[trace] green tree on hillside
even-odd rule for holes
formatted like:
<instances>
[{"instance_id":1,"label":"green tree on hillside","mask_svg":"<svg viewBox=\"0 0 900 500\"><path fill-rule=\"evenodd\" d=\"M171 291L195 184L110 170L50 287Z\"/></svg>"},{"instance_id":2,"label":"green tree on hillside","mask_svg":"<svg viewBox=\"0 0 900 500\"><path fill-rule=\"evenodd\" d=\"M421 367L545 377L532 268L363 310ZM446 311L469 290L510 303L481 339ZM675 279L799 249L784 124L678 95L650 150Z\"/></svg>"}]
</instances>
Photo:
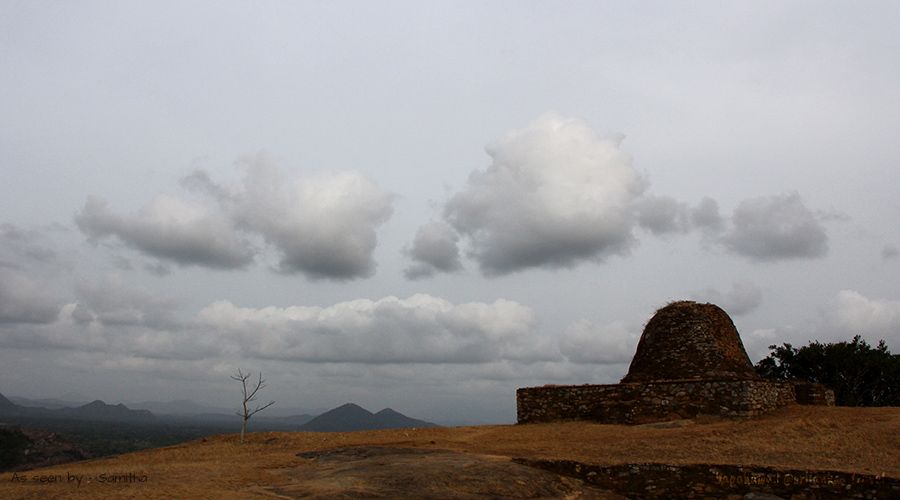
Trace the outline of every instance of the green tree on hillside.
<instances>
[{"instance_id":1,"label":"green tree on hillside","mask_svg":"<svg viewBox=\"0 0 900 500\"><path fill-rule=\"evenodd\" d=\"M874 348L858 335L848 342L822 343L816 341L797 349L787 342L780 346L770 345L771 354L756 364L757 372L765 378L776 380L802 380L824 384L835 391L836 404L844 406L900 406L900 355L891 355L883 339Z\"/></svg>"}]
</instances>

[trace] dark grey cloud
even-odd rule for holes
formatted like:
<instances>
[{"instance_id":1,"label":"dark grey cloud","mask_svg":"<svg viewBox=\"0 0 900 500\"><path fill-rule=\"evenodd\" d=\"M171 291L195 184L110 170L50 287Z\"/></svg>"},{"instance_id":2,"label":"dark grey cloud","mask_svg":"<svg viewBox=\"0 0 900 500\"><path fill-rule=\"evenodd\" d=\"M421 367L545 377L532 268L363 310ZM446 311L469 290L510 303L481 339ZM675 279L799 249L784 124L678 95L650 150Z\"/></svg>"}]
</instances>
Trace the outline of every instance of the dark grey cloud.
<instances>
[{"instance_id":1,"label":"dark grey cloud","mask_svg":"<svg viewBox=\"0 0 900 500\"><path fill-rule=\"evenodd\" d=\"M76 284L66 301L58 300L43 303L52 305L38 318L27 324L21 321L14 323L0 321L0 345L34 349L50 348L75 353L102 353L111 359L117 357L178 360L203 358L220 354L222 350L214 335L202 335L191 329L191 322L181 316L180 301L172 297L160 296L129 285L116 275L110 275L102 278L86 280ZM39 302L30 297L30 306ZM6 283L5 278L0 284L0 295L2 295L2 283ZM9 304L9 300L3 300L2 304Z\"/></svg>"},{"instance_id":2,"label":"dark grey cloud","mask_svg":"<svg viewBox=\"0 0 900 500\"><path fill-rule=\"evenodd\" d=\"M236 232L229 221L202 204L188 202L172 196L161 195L136 213L128 214L118 214L111 210L106 201L97 197L89 197L84 206L75 216L76 225L92 241L99 241L111 237L117 238L123 243L148 255L182 265L194 265L222 269L244 268L253 261L254 248L244 236Z\"/></svg>"},{"instance_id":3,"label":"dark grey cloud","mask_svg":"<svg viewBox=\"0 0 900 500\"><path fill-rule=\"evenodd\" d=\"M724 221L719 212L718 203L713 199L705 196L698 204L698 205L690 210L690 219L693 226L706 232L715 234L721 232L724 227Z\"/></svg>"},{"instance_id":4,"label":"dark grey cloud","mask_svg":"<svg viewBox=\"0 0 900 500\"><path fill-rule=\"evenodd\" d=\"M887 260L894 260L900 257L900 249L896 246L892 244L885 244L881 251L881 255L882 259Z\"/></svg>"},{"instance_id":5,"label":"dark grey cloud","mask_svg":"<svg viewBox=\"0 0 900 500\"><path fill-rule=\"evenodd\" d=\"M659 236L671 233L686 233L691 227L691 212L686 204L668 196L647 196L636 202L637 221L638 225L655 235Z\"/></svg>"},{"instance_id":6,"label":"dark grey cloud","mask_svg":"<svg viewBox=\"0 0 900 500\"><path fill-rule=\"evenodd\" d=\"M151 274L158 276L165 276L170 275L172 271L171 267L161 262L151 262L153 263L148 263L143 266L144 269Z\"/></svg>"},{"instance_id":7,"label":"dark grey cloud","mask_svg":"<svg viewBox=\"0 0 900 500\"><path fill-rule=\"evenodd\" d=\"M0 255L5 255L11 260L27 260L39 263L48 263L57 259L57 253L49 244L41 231L23 228L13 224L3 223L0 227Z\"/></svg>"},{"instance_id":8,"label":"dark grey cloud","mask_svg":"<svg viewBox=\"0 0 900 500\"><path fill-rule=\"evenodd\" d=\"M797 192L791 192L787 194L749 199L739 203L732 216L732 228L722 237L722 242L730 251L757 261L775 261L780 260L824 257L828 250L828 238L820 217L806 207Z\"/></svg>"},{"instance_id":9,"label":"dark grey cloud","mask_svg":"<svg viewBox=\"0 0 900 500\"><path fill-rule=\"evenodd\" d=\"M130 259L121 255L112 255L111 259L113 266L118 269L124 271L129 271L134 270L134 265Z\"/></svg>"},{"instance_id":10,"label":"dark grey cloud","mask_svg":"<svg viewBox=\"0 0 900 500\"><path fill-rule=\"evenodd\" d=\"M49 323L55 320L63 303L58 294L59 286L66 281L61 279L66 267L62 262L51 238L43 231L5 223L0 225L0 324L40 324Z\"/></svg>"},{"instance_id":11,"label":"dark grey cloud","mask_svg":"<svg viewBox=\"0 0 900 500\"><path fill-rule=\"evenodd\" d=\"M432 276L436 272L454 272L462 269L458 244L460 238L456 231L449 225L441 221L434 221L419 228L413 240L412 246L404 251L413 262L404 271L404 275L409 279L415 279Z\"/></svg>"},{"instance_id":12,"label":"dark grey cloud","mask_svg":"<svg viewBox=\"0 0 900 500\"><path fill-rule=\"evenodd\" d=\"M224 187L215 182L212 178L209 173L201 169L196 169L180 179L180 184L189 191L208 196L221 202L233 201L234 196Z\"/></svg>"},{"instance_id":13,"label":"dark grey cloud","mask_svg":"<svg viewBox=\"0 0 900 500\"><path fill-rule=\"evenodd\" d=\"M601 261L609 256L627 254L636 241L632 233L634 222L632 203L645 191L646 183L632 166L630 156L620 149L621 137L598 136L584 121L548 114L539 118L524 129L511 132L485 149L493 161L485 170L472 172L462 190L452 196L445 206L444 219L469 243L468 255L477 261L485 275L500 275L535 267L557 268L574 266L585 261Z\"/></svg>"},{"instance_id":14,"label":"dark grey cloud","mask_svg":"<svg viewBox=\"0 0 900 500\"><path fill-rule=\"evenodd\" d=\"M655 236L664 236L668 234L683 234L693 230L699 230L710 237L721 233L724 227L724 221L719 212L718 204L713 198L705 197L695 206L691 207L685 203L669 196L646 195L635 203L635 207L638 225L647 230Z\"/></svg>"},{"instance_id":15,"label":"dark grey cloud","mask_svg":"<svg viewBox=\"0 0 900 500\"><path fill-rule=\"evenodd\" d=\"M750 313L761 305L763 298L762 290L754 284L750 283L734 283L729 291L723 292L712 288L708 288L689 294L693 300L713 303L719 306L732 316L738 316Z\"/></svg>"}]
</instances>

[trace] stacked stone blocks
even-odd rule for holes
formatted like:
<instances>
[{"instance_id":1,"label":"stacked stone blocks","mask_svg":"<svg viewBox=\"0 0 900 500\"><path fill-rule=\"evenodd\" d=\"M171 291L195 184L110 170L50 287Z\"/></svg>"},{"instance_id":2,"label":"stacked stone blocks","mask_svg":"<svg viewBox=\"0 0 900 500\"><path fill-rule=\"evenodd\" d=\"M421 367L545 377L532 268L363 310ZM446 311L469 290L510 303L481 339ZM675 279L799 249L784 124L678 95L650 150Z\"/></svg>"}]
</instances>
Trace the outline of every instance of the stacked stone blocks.
<instances>
[{"instance_id":1,"label":"stacked stone blocks","mask_svg":"<svg viewBox=\"0 0 900 500\"><path fill-rule=\"evenodd\" d=\"M795 402L806 404L833 404L833 392L818 384L763 381L755 371L745 351L736 328L727 313L715 305L683 301L673 303L659 310L647 324L627 375L620 384L603 385L554 386L524 388L517 390L517 415L519 423L549 422L567 420L586 420L616 424L637 424L689 418L705 415L740 418L755 417Z\"/></svg>"}]
</instances>

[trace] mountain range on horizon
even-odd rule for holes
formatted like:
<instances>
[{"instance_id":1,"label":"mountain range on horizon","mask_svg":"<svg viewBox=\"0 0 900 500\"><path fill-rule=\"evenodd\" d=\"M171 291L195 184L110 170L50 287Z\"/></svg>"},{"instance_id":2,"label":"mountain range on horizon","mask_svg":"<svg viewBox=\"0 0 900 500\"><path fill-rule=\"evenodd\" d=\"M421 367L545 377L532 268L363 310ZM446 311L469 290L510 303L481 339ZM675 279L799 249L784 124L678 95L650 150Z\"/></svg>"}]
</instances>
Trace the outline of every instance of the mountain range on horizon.
<instances>
[{"instance_id":1,"label":"mountain range on horizon","mask_svg":"<svg viewBox=\"0 0 900 500\"><path fill-rule=\"evenodd\" d=\"M13 409L17 406L11 401L1 394L0 395L0 411L7 410L7 411Z\"/></svg>"},{"instance_id":2,"label":"mountain range on horizon","mask_svg":"<svg viewBox=\"0 0 900 500\"><path fill-rule=\"evenodd\" d=\"M0 393L0 416L9 417L27 417L105 421L128 422L153 422L157 417L148 410L132 409L123 404L110 405L100 400L95 400L89 403L76 406L53 407L27 406L15 403Z\"/></svg>"},{"instance_id":3,"label":"mountain range on horizon","mask_svg":"<svg viewBox=\"0 0 900 500\"><path fill-rule=\"evenodd\" d=\"M144 408L133 408L121 403L113 405L97 400L84 404L70 403L78 406L60 406L66 402L59 400L34 400L18 397L8 398L0 393L0 417L27 417L149 423L162 419L182 419L197 423L221 424L236 421L238 416L226 410L204 406L189 400L174 401L166 403L153 402L137 403ZM348 403L314 416L305 414L282 416L254 416L250 423L251 430L279 430L325 432L343 432L384 429L438 427L437 424L409 417L390 408L383 409L375 414L354 403ZM147 406L161 409L158 416ZM46 407L40 406L42 402L48 403Z\"/></svg>"},{"instance_id":4,"label":"mountain range on horizon","mask_svg":"<svg viewBox=\"0 0 900 500\"><path fill-rule=\"evenodd\" d=\"M300 431L325 432L346 432L366 430L440 427L436 424L408 417L390 408L383 409L375 414L353 403L347 403L328 411L314 418L300 427Z\"/></svg>"},{"instance_id":5,"label":"mountain range on horizon","mask_svg":"<svg viewBox=\"0 0 900 500\"><path fill-rule=\"evenodd\" d=\"M173 415L177 416L206 415L233 415L236 409L210 405L189 399L181 399L169 401L120 401L130 409L141 409L148 410L156 415ZM77 399L61 398L43 398L35 399L16 396L9 396L8 400L19 406L53 409L82 406L88 402L88 398ZM314 416L325 412L329 408L300 408L275 405L266 410L264 417L269 418L297 417L306 414L310 419Z\"/></svg>"},{"instance_id":6,"label":"mountain range on horizon","mask_svg":"<svg viewBox=\"0 0 900 500\"><path fill-rule=\"evenodd\" d=\"M99 399L88 403L65 403L73 406L61 406L62 400L44 400L49 407L39 406L42 401L18 397L8 398L0 393L0 453L0 471L13 467L29 467L66 462L176 444L214 435L232 434L240 429L240 417L234 413L156 414L146 409L135 409L121 403L110 405ZM249 423L249 432L344 432L389 429L439 427L432 423L408 417L390 408L373 413L353 403L348 403L315 416L304 414L284 416L254 416ZM208 408L185 400L156 405L164 409L188 411L204 411Z\"/></svg>"}]
</instances>

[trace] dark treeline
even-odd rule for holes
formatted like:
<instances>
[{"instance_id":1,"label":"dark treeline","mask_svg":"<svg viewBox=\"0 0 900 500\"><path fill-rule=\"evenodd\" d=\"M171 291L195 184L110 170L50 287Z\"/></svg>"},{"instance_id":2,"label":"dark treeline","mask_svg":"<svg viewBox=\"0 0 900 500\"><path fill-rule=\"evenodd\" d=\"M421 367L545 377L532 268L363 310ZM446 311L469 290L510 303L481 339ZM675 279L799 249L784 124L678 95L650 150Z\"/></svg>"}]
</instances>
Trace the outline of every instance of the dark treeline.
<instances>
[{"instance_id":1,"label":"dark treeline","mask_svg":"<svg viewBox=\"0 0 900 500\"><path fill-rule=\"evenodd\" d=\"M757 363L756 368L761 376L774 380L802 380L824 384L834 390L837 406L900 406L900 355L891 354L883 339L874 348L858 335L850 341L831 343L811 342L806 346L796 348L788 343L778 346L770 346L771 354Z\"/></svg>"}]
</instances>

